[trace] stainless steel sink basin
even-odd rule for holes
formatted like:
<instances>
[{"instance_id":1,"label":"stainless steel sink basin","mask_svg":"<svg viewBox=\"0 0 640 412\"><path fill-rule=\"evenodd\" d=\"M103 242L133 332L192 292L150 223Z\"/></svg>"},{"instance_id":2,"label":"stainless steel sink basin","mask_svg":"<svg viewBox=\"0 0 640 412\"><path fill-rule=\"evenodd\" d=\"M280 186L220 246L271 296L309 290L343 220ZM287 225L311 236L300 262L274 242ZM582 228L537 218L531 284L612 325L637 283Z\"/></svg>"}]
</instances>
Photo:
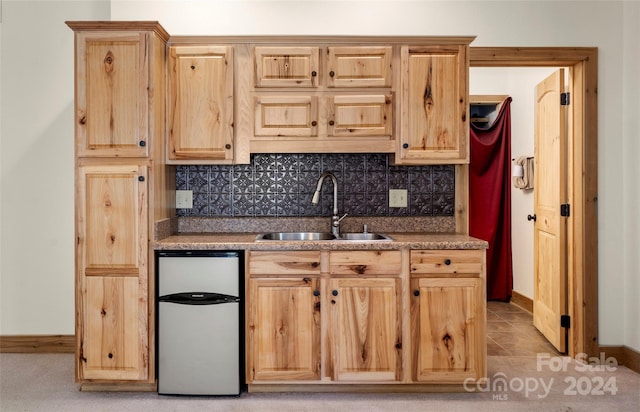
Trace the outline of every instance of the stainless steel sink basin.
<instances>
[{"instance_id":1,"label":"stainless steel sink basin","mask_svg":"<svg viewBox=\"0 0 640 412\"><path fill-rule=\"evenodd\" d=\"M377 233L364 233L342 233L341 236L342 240L368 241L390 241L394 239L386 235Z\"/></svg>"},{"instance_id":2,"label":"stainless steel sink basin","mask_svg":"<svg viewBox=\"0 0 640 412\"><path fill-rule=\"evenodd\" d=\"M340 239L337 239L332 233L324 232L272 232L268 233L260 234L256 237L256 241L316 241L320 240L351 241L391 241L393 239L386 235L375 233L342 233Z\"/></svg>"},{"instance_id":3,"label":"stainless steel sink basin","mask_svg":"<svg viewBox=\"0 0 640 412\"><path fill-rule=\"evenodd\" d=\"M258 235L256 239L258 241L303 241L326 240L334 240L335 236L331 233L317 232L272 232Z\"/></svg>"}]
</instances>

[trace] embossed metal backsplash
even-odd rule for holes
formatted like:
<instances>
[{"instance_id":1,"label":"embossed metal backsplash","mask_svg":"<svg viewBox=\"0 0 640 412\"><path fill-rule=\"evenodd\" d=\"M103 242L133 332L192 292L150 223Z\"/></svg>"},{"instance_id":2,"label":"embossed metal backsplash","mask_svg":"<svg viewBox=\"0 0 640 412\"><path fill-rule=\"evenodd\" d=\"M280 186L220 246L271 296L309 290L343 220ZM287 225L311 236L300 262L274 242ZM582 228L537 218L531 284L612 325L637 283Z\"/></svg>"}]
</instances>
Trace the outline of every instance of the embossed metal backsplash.
<instances>
[{"instance_id":1,"label":"embossed metal backsplash","mask_svg":"<svg viewBox=\"0 0 640 412\"><path fill-rule=\"evenodd\" d=\"M176 168L176 190L193 190L193 209L177 209L177 216L228 217L265 216L273 217L312 216L331 216L333 204L333 188L330 179L326 179L323 186L321 200L317 205L312 205L311 200L319 176L325 171L330 171L336 176L338 183L338 210L340 214L347 213L352 216L452 216L454 211L455 168L451 165L423 166L390 166L387 154L254 154L249 165L214 165L180 166ZM408 208L389 208L389 189L408 189Z\"/></svg>"}]
</instances>

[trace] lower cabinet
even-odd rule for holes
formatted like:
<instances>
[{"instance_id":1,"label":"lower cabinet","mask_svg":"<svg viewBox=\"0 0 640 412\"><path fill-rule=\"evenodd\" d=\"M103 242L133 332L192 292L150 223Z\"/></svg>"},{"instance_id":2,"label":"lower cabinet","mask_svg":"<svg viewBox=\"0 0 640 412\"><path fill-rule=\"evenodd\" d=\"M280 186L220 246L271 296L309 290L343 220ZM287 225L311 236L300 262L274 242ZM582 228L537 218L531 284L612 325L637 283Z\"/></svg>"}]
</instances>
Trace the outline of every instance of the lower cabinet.
<instances>
[{"instance_id":1,"label":"lower cabinet","mask_svg":"<svg viewBox=\"0 0 640 412\"><path fill-rule=\"evenodd\" d=\"M334 342L332 357L335 381L396 381L400 379L401 361L399 302L399 278L340 278L329 280L330 292L327 298L330 303L330 342Z\"/></svg>"},{"instance_id":2,"label":"lower cabinet","mask_svg":"<svg viewBox=\"0 0 640 412\"><path fill-rule=\"evenodd\" d=\"M249 343L247 348L248 370L247 377L248 381L307 380L320 380L320 324L321 320L319 284L319 279L301 276L282 278L250 278L248 292L249 309L247 319L247 335Z\"/></svg>"},{"instance_id":3,"label":"lower cabinet","mask_svg":"<svg viewBox=\"0 0 640 412\"><path fill-rule=\"evenodd\" d=\"M466 379L478 380L486 376L486 313L484 271L484 251L476 250L463 251L411 251L411 335L413 352L411 357L412 373L412 380L416 382L435 383L464 383Z\"/></svg>"},{"instance_id":4,"label":"lower cabinet","mask_svg":"<svg viewBox=\"0 0 640 412\"><path fill-rule=\"evenodd\" d=\"M247 384L273 384L462 384L469 379L476 381L486 376L486 315L483 250L415 251L386 250L338 251L250 251L248 255L247 310ZM403 346L403 336L411 339Z\"/></svg>"}]
</instances>

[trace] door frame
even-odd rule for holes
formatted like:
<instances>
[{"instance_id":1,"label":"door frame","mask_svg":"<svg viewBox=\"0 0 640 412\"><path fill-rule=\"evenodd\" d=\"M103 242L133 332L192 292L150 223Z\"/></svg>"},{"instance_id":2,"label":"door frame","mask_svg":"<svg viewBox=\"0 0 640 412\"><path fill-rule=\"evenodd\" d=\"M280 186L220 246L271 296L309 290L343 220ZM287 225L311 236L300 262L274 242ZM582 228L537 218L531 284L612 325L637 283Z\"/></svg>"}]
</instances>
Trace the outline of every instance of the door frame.
<instances>
[{"instance_id":1,"label":"door frame","mask_svg":"<svg viewBox=\"0 0 640 412\"><path fill-rule=\"evenodd\" d=\"M567 188L571 211L567 222L568 262L567 286L568 290L568 311L571 319L568 331L567 349L570 356L585 353L589 356L598 356L599 351L598 332L598 262L597 221L597 138L598 115L597 110L597 67L598 51L596 47L470 47L470 67L568 67L569 71L572 110L569 116L569 130L568 155L569 159Z\"/></svg>"}]
</instances>

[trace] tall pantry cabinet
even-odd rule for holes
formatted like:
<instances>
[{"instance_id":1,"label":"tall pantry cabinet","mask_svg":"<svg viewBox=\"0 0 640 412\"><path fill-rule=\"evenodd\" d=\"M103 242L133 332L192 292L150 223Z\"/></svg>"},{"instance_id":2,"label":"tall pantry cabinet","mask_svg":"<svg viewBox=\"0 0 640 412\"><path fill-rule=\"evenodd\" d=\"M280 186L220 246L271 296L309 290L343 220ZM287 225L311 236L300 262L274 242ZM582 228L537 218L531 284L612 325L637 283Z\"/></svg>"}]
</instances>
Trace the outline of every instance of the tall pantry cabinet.
<instances>
[{"instance_id":1,"label":"tall pantry cabinet","mask_svg":"<svg viewBox=\"0 0 640 412\"><path fill-rule=\"evenodd\" d=\"M173 175L165 164L164 140L165 130L165 51L168 34L157 22L66 22L75 33L75 182L76 286L76 381L81 382L128 381L151 384L155 381L154 354L153 251L149 246L155 221L172 216Z\"/></svg>"}]
</instances>

